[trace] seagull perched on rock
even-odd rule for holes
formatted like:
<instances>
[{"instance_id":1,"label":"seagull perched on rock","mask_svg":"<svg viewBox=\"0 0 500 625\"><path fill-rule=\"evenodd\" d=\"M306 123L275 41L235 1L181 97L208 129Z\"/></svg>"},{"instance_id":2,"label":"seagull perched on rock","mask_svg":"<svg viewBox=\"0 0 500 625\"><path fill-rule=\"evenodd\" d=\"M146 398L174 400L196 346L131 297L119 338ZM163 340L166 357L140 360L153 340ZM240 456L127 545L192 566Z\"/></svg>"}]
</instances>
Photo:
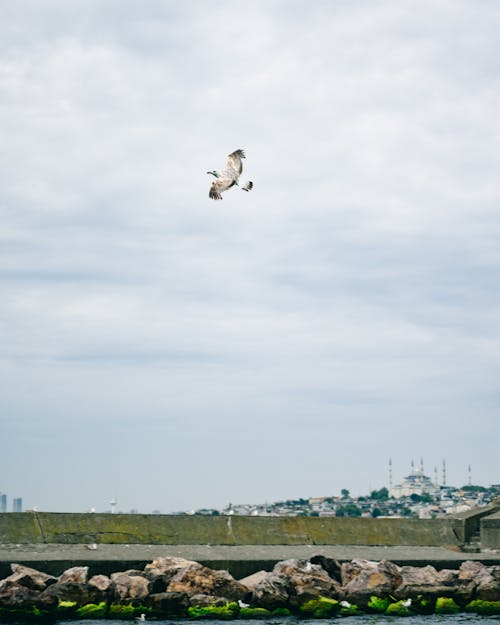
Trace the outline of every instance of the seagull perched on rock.
<instances>
[{"instance_id":1,"label":"seagull perched on rock","mask_svg":"<svg viewBox=\"0 0 500 625\"><path fill-rule=\"evenodd\" d=\"M228 155L225 169L221 171L215 170L206 173L212 175L217 179L212 184L209 193L209 198L216 200L222 200L222 193L234 186L239 186L238 181L243 169L242 160L245 156L243 149L238 149ZM245 191L250 191L253 187L253 182L249 181L239 188Z\"/></svg>"}]
</instances>

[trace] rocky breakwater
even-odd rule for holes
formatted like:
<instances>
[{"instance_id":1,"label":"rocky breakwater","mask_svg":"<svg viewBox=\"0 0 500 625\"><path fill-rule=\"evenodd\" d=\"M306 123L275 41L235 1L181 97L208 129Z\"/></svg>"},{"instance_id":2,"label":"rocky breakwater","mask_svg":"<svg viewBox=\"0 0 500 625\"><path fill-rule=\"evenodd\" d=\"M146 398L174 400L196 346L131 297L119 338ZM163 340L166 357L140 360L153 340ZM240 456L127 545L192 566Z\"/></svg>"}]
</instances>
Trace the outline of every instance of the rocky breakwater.
<instances>
[{"instance_id":1,"label":"rocky breakwater","mask_svg":"<svg viewBox=\"0 0 500 625\"><path fill-rule=\"evenodd\" d=\"M135 618L143 614L146 619L173 617L206 618L252 618L293 615L318 618L379 612L403 616L414 614L449 613L467 611L483 614L500 614L500 566L487 567L478 562L464 562L458 570L437 570L431 566L420 567L400 566L388 561L377 562L357 560L340 564L335 560L317 554L309 560L288 560L277 563L272 571L261 571L240 580L234 579L227 571L210 569L196 562L178 558L158 558L142 569L114 573L110 576L98 575L88 578L88 567L72 567L57 577L17 564L11 564L12 574L0 582L0 620L45 621L86 618Z\"/></svg>"}]
</instances>

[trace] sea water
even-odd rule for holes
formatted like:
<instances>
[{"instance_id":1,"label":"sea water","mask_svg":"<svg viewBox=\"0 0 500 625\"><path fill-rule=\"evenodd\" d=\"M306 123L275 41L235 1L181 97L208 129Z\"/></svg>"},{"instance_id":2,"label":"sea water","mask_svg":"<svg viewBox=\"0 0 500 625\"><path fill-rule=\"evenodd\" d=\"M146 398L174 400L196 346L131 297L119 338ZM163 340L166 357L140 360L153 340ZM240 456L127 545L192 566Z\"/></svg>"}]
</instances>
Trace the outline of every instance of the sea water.
<instances>
[{"instance_id":1,"label":"sea water","mask_svg":"<svg viewBox=\"0 0 500 625\"><path fill-rule=\"evenodd\" d=\"M294 617L281 617L262 619L236 619L232 621L212 619L208 621L208 625L228 625L233 622L237 625L285 625L325 625L335 620L335 625L394 625L398 624L403 625L471 625L478 623L485 625L491 625L500 623L500 616L479 616L475 614L460 613L455 615L419 615L404 617L377 615L368 615L344 617L334 617L326 619L301 619ZM67 625L123 625L128 622L133 625L134 621L126 621L101 619L97 620L87 619L75 621L63 621ZM157 625L182 625L187 622L192 623L200 622L182 618L180 619L166 619L150 620Z\"/></svg>"}]
</instances>

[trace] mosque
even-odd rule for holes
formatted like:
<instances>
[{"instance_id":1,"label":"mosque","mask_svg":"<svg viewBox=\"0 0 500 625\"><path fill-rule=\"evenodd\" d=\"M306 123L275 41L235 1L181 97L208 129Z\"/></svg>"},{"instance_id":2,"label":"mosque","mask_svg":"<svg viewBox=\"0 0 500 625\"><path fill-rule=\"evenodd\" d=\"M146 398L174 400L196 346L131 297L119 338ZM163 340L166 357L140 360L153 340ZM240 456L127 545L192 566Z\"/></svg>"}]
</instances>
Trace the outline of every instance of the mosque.
<instances>
[{"instance_id":1,"label":"mosque","mask_svg":"<svg viewBox=\"0 0 500 625\"><path fill-rule=\"evenodd\" d=\"M433 482L430 477L424 474L423 460L421 459L419 468L415 467L413 460L411 462L411 467L410 474L403 479L402 483L393 486L392 481L392 461L389 459L389 496L396 498L407 497L413 494L421 496L427 494L434 498L440 496L440 488L437 477L437 470L435 467L435 478ZM443 486L446 482L446 468L444 460L443 463Z\"/></svg>"}]
</instances>

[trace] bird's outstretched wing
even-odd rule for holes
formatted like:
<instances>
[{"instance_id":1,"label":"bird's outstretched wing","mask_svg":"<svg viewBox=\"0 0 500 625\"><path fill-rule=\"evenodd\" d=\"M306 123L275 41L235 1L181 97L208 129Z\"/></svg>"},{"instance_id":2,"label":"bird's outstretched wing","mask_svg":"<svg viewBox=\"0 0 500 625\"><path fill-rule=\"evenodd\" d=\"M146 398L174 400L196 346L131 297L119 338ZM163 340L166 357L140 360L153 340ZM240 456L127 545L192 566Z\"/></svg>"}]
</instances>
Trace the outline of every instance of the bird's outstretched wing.
<instances>
[{"instance_id":1,"label":"bird's outstretched wing","mask_svg":"<svg viewBox=\"0 0 500 625\"><path fill-rule=\"evenodd\" d=\"M210 198L216 200L221 200L223 199L221 194L235 184L234 180L226 177L222 177L224 178L219 178L215 180L212 184L210 188L209 195Z\"/></svg>"},{"instance_id":2,"label":"bird's outstretched wing","mask_svg":"<svg viewBox=\"0 0 500 625\"><path fill-rule=\"evenodd\" d=\"M226 166L228 170L234 170L238 176L241 175L243 169L242 160L245 156L243 149L238 149L228 155L227 160Z\"/></svg>"}]
</instances>

